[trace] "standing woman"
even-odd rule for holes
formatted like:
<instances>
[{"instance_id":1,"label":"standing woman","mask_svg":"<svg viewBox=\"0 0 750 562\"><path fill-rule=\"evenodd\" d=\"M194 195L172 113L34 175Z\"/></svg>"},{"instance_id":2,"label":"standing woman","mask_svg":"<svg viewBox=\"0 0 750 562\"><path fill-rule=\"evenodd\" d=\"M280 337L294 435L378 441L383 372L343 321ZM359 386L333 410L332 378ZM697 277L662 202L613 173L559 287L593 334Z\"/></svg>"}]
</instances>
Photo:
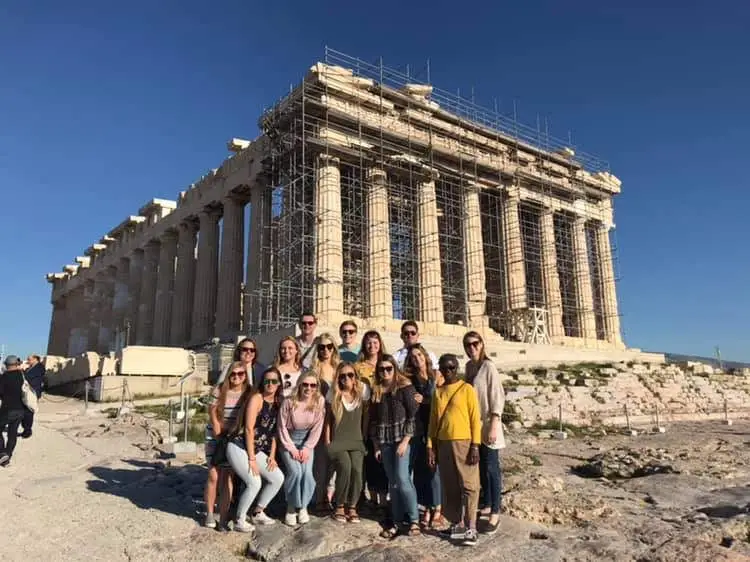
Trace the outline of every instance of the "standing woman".
<instances>
[{"instance_id":1,"label":"standing woman","mask_svg":"<svg viewBox=\"0 0 750 562\"><path fill-rule=\"evenodd\" d=\"M382 462L390 485L392 517L380 536L389 539L395 538L400 532L399 526L406 523L405 535L415 536L420 534L419 519L416 491L409 474L410 442L415 430L415 421L418 407L415 397L414 385L399 370L396 360L391 355L383 355L378 362L376 372L376 382L373 391L369 432L373 440L376 459Z\"/></svg>"},{"instance_id":2,"label":"standing woman","mask_svg":"<svg viewBox=\"0 0 750 562\"><path fill-rule=\"evenodd\" d=\"M365 479L371 503L378 508L383 509L387 506L388 480L383 466L375 457L375 449L372 440L366 432ZM381 336L377 331L372 330L366 332L363 336L358 361L355 365L359 380L366 383L372 390L375 378L375 369L379 360L386 352Z\"/></svg>"},{"instance_id":3,"label":"standing woman","mask_svg":"<svg viewBox=\"0 0 750 562\"><path fill-rule=\"evenodd\" d=\"M505 395L500 376L493 362L486 356L483 338L475 331L469 331L463 338L463 346L469 359L465 368L465 380L474 387L477 395L482 423L482 441L479 448L480 458L479 465L481 488L480 508L489 515L488 533L493 534L497 531L501 504L502 477L499 450L505 447L504 433L501 420L505 401Z\"/></svg>"},{"instance_id":4,"label":"standing woman","mask_svg":"<svg viewBox=\"0 0 750 562\"><path fill-rule=\"evenodd\" d=\"M367 420L365 404L370 397L370 388L360 381L354 367L349 363L341 363L337 370L330 411L326 425L325 440L335 473L335 491L336 509L333 516L336 521L356 523L360 521L356 507L363 488L363 476L365 448L363 438L366 433Z\"/></svg>"},{"instance_id":5,"label":"standing woman","mask_svg":"<svg viewBox=\"0 0 750 562\"><path fill-rule=\"evenodd\" d=\"M336 369L340 362L340 358L336 342L331 334L323 333L316 339L316 351L310 370L317 378L321 386L320 392L323 397L327 396L336 375ZM331 512L331 502L334 491L333 476L324 440L320 439L316 449L313 470L316 483L315 502L315 512L327 515Z\"/></svg>"},{"instance_id":6,"label":"standing woman","mask_svg":"<svg viewBox=\"0 0 750 562\"><path fill-rule=\"evenodd\" d=\"M207 512L204 526L211 528L216 528L216 519L214 515L214 509L217 493L217 487L221 486L221 524L227 524L226 518L231 500L231 472L224 467L215 465L212 458L215 451L218 437L233 427L236 423L239 412L238 406L244 393L249 386L244 364L240 362L233 362L230 366L228 377L213 389L209 403L209 423L206 427L205 454L209 468L204 493L204 498Z\"/></svg>"},{"instance_id":7,"label":"standing woman","mask_svg":"<svg viewBox=\"0 0 750 562\"><path fill-rule=\"evenodd\" d=\"M246 522L246 516L257 495L258 500L253 517L254 523L266 525L276 522L265 513L265 509L282 487L284 480L284 475L276 463L276 453L277 443L276 436L277 420L281 398L280 375L277 369L270 367L261 376L261 383L259 392L249 387L243 399L245 407L240 413L237 423L237 435L229 444L227 450L228 461L234 471L244 482L246 486L239 499L234 530L249 532L255 528Z\"/></svg>"},{"instance_id":8,"label":"standing woman","mask_svg":"<svg viewBox=\"0 0 750 562\"><path fill-rule=\"evenodd\" d=\"M432 401L427 444L429 464L433 467L439 462L443 497L443 513L451 524L444 534L453 539L461 539L464 546L474 546L477 542L476 522L479 496L479 445L481 441L481 421L477 396L472 386L458 379L458 360L454 354L445 354L439 358L439 369L445 380L444 385L436 390Z\"/></svg>"},{"instance_id":9,"label":"standing woman","mask_svg":"<svg viewBox=\"0 0 750 562\"><path fill-rule=\"evenodd\" d=\"M415 400L419 406L416 422L415 433L411 443L410 470L413 474L418 503L425 508L421 522L422 526L426 528L440 528L445 523L441 513L441 492L439 467L430 468L427 456L427 434L432 398L436 388L443 385L443 378L441 374L434 371L432 367L432 362L427 352L420 343L411 345L408 349L405 364L405 373L410 379L415 389Z\"/></svg>"},{"instance_id":10,"label":"standing woman","mask_svg":"<svg viewBox=\"0 0 750 562\"><path fill-rule=\"evenodd\" d=\"M259 352L255 340L249 338L245 338L238 343L233 352L232 362L242 362L245 366L248 376L249 385L258 388L261 377L266 367L257 361ZM231 368L231 364L222 370L216 383L218 387L225 379Z\"/></svg>"},{"instance_id":11,"label":"standing woman","mask_svg":"<svg viewBox=\"0 0 750 562\"><path fill-rule=\"evenodd\" d=\"M286 468L285 488L287 504L286 525L293 526L310 522L307 507L315 494L315 481L313 473L314 450L321 436L325 417L325 409L324 398L320 395L318 379L312 374L306 373L300 377L292 397L283 401L280 409L278 425L279 431L279 438L283 447L282 459Z\"/></svg>"},{"instance_id":12,"label":"standing woman","mask_svg":"<svg viewBox=\"0 0 750 562\"><path fill-rule=\"evenodd\" d=\"M290 335L280 340L273 366L280 372L282 383L282 394L284 398L290 397L296 388L298 380L303 370L301 359L300 347L296 339Z\"/></svg>"}]
</instances>

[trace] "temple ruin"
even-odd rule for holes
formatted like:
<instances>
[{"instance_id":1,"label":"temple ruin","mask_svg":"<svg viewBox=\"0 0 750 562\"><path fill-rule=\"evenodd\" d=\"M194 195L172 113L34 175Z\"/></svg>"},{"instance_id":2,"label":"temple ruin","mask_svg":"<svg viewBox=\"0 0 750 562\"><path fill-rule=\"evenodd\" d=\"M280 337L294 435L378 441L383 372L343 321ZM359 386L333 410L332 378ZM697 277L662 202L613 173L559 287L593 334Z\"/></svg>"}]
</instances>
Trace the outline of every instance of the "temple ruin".
<instances>
[{"instance_id":1,"label":"temple ruin","mask_svg":"<svg viewBox=\"0 0 750 562\"><path fill-rule=\"evenodd\" d=\"M512 119L379 64L371 64L328 49L322 61L312 66L300 84L259 118L260 136L253 141L234 139L228 145L234 154L178 195L177 201L153 199L102 237L60 273L48 274L54 304L47 353L70 357L88 350L104 354L131 345L201 347L215 338L233 342L239 334L264 334L292 326L304 310L316 313L322 326L333 326L350 317L361 325L397 333L402 319L417 319L425 335L456 337L472 326L490 340L616 351L625 349L621 334L612 243L613 199L622 186L606 163Z\"/></svg>"}]
</instances>

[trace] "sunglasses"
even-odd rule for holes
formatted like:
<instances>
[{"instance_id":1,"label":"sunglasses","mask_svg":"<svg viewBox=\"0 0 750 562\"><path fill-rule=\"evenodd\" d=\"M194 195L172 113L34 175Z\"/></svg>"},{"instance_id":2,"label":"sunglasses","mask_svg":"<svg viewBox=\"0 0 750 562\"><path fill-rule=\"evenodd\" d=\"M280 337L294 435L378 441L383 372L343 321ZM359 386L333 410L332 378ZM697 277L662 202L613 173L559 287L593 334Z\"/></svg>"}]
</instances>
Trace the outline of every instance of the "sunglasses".
<instances>
[{"instance_id":1,"label":"sunglasses","mask_svg":"<svg viewBox=\"0 0 750 562\"><path fill-rule=\"evenodd\" d=\"M394 367L390 365L386 366L383 366L378 368L378 372L381 373L391 373L394 371Z\"/></svg>"},{"instance_id":2,"label":"sunglasses","mask_svg":"<svg viewBox=\"0 0 750 562\"><path fill-rule=\"evenodd\" d=\"M341 330L341 334L344 335L349 335L356 334L356 330L350 329L344 329L346 330Z\"/></svg>"},{"instance_id":3,"label":"sunglasses","mask_svg":"<svg viewBox=\"0 0 750 562\"><path fill-rule=\"evenodd\" d=\"M465 343L465 347L468 348L468 347L477 348L481 345L481 342L478 340L474 340L472 341L468 341Z\"/></svg>"},{"instance_id":4,"label":"sunglasses","mask_svg":"<svg viewBox=\"0 0 750 562\"><path fill-rule=\"evenodd\" d=\"M280 380L278 379L266 379L263 381L263 385L267 386L274 385L278 385L280 382Z\"/></svg>"},{"instance_id":5,"label":"sunglasses","mask_svg":"<svg viewBox=\"0 0 750 562\"><path fill-rule=\"evenodd\" d=\"M301 383L302 388L313 389L317 388L318 384L316 383Z\"/></svg>"},{"instance_id":6,"label":"sunglasses","mask_svg":"<svg viewBox=\"0 0 750 562\"><path fill-rule=\"evenodd\" d=\"M444 365L439 368L440 373L452 372L457 371L458 367L457 365Z\"/></svg>"},{"instance_id":7,"label":"sunglasses","mask_svg":"<svg viewBox=\"0 0 750 562\"><path fill-rule=\"evenodd\" d=\"M344 381L342 380L350 379L354 379L356 375L354 372L344 372L339 374L339 380Z\"/></svg>"},{"instance_id":8,"label":"sunglasses","mask_svg":"<svg viewBox=\"0 0 750 562\"><path fill-rule=\"evenodd\" d=\"M408 336L415 336L417 335L417 331L411 330L407 330L403 332L403 335Z\"/></svg>"},{"instance_id":9,"label":"sunglasses","mask_svg":"<svg viewBox=\"0 0 750 562\"><path fill-rule=\"evenodd\" d=\"M283 375L284 379L284 386L283 384L284 389L286 389L291 388L292 384L291 383L291 375L287 373Z\"/></svg>"},{"instance_id":10,"label":"sunglasses","mask_svg":"<svg viewBox=\"0 0 750 562\"><path fill-rule=\"evenodd\" d=\"M242 377L246 376L246 373L243 371L234 371L232 372L231 372L230 376Z\"/></svg>"},{"instance_id":11,"label":"sunglasses","mask_svg":"<svg viewBox=\"0 0 750 562\"><path fill-rule=\"evenodd\" d=\"M256 352L256 348L252 347L241 347L240 350L241 353L254 353Z\"/></svg>"},{"instance_id":12,"label":"sunglasses","mask_svg":"<svg viewBox=\"0 0 750 562\"><path fill-rule=\"evenodd\" d=\"M334 347L334 345L330 343L328 344L320 344L316 347L319 353L327 350L328 351L333 351Z\"/></svg>"},{"instance_id":13,"label":"sunglasses","mask_svg":"<svg viewBox=\"0 0 750 562\"><path fill-rule=\"evenodd\" d=\"M303 326L307 326L314 325L315 323L315 321L300 321L300 325Z\"/></svg>"}]
</instances>

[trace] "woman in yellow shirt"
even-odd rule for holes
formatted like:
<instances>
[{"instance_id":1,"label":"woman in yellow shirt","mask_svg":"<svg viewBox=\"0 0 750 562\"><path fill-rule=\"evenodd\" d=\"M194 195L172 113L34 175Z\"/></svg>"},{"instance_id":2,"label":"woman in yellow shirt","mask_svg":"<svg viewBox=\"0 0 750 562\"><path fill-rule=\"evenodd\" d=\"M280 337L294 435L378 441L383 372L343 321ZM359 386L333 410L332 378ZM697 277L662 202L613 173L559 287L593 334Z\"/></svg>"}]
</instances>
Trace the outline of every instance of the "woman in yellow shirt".
<instances>
[{"instance_id":1,"label":"woman in yellow shirt","mask_svg":"<svg viewBox=\"0 0 750 562\"><path fill-rule=\"evenodd\" d=\"M432 400L428 433L428 461L431 467L439 464L443 497L443 515L452 525L442 534L454 540L461 540L464 546L474 546L477 542L476 522L480 488L479 461L479 446L481 442L481 420L478 400L474 387L458 379L458 360L454 354L445 354L439 358L439 369L445 380L444 385L436 390Z\"/></svg>"}]
</instances>

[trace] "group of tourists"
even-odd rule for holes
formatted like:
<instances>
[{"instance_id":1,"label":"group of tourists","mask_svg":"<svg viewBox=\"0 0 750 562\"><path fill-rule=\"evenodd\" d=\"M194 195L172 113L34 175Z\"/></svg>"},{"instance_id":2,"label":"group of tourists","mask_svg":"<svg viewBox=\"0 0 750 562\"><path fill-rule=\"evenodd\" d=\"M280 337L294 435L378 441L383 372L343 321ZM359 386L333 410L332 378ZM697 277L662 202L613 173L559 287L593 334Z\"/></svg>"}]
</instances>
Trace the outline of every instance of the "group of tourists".
<instances>
[{"instance_id":1,"label":"group of tourists","mask_svg":"<svg viewBox=\"0 0 750 562\"><path fill-rule=\"evenodd\" d=\"M0 468L9 466L16 447L19 427L23 430L19 435L23 438L31 438L34 419L34 411L27 407L24 401L24 383L28 383L37 399L41 397L44 381L45 369L38 354L29 356L24 364L17 355L8 355L2 362L3 369L0 375ZM3 436L3 432L7 435L7 439Z\"/></svg>"},{"instance_id":2,"label":"group of tourists","mask_svg":"<svg viewBox=\"0 0 750 562\"><path fill-rule=\"evenodd\" d=\"M258 364L258 347L252 338L244 338L236 347L232 363L224 369L210 397L206 452L209 469L205 490L206 526L248 532L256 526L276 523L267 511L283 487L284 522L293 527L310 521L310 511L329 515L342 525L360 522L359 509L364 501L384 513L381 537L388 540L400 535L415 536L431 529L470 547L478 542L477 518L488 517L479 531L493 534L498 528L502 487L499 450L505 446L501 419L505 398L499 374L486 353L482 336L473 330L464 334L463 345L468 359L461 379L458 357L447 353L438 358L419 343L418 323L406 320L401 327L402 348L392 355L388 354L378 331L365 331L358 346L357 325L351 320L340 324L340 346L330 333L316 335L317 321L313 314L304 314L299 320L300 336L280 340L272 367Z\"/></svg>"}]
</instances>

